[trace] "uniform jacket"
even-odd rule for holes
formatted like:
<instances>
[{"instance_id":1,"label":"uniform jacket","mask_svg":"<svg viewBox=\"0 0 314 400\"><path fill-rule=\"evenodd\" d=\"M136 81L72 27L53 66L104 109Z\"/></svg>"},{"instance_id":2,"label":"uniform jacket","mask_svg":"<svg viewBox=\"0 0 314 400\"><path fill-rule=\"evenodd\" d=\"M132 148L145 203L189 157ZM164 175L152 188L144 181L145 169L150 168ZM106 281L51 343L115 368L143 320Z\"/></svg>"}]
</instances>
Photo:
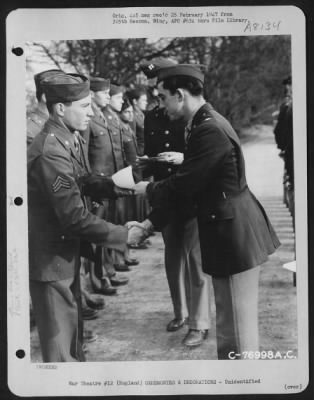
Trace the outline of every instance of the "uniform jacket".
<instances>
[{"instance_id":1,"label":"uniform jacket","mask_svg":"<svg viewBox=\"0 0 314 400\"><path fill-rule=\"evenodd\" d=\"M88 157L93 173L103 176L112 176L118 170L121 165L121 159L122 155L120 141L120 135L117 142L116 138L105 117L99 108L93 105L93 109L94 115L91 120L88 128L82 135L86 140L88 144Z\"/></svg>"},{"instance_id":2,"label":"uniform jacket","mask_svg":"<svg viewBox=\"0 0 314 400\"><path fill-rule=\"evenodd\" d=\"M43 128L44 125L48 118L48 115L43 112L39 107L37 107L31 112L27 118L27 146L31 145L30 144L36 136L40 133Z\"/></svg>"},{"instance_id":3,"label":"uniform jacket","mask_svg":"<svg viewBox=\"0 0 314 400\"><path fill-rule=\"evenodd\" d=\"M238 137L228 121L215 111L210 104L206 103L198 110L193 119L191 132L188 138L184 161L175 174L160 182L149 184L147 190L150 201L153 207L159 207L159 211L163 218L159 217L152 221L154 225L167 220L166 216L169 205L177 201L177 196L186 197L192 200L196 204L203 267L204 271L214 276L228 276L246 270L265 262L269 254L273 253L280 243L263 208L248 188L246 180L244 160Z\"/></svg>"},{"instance_id":4,"label":"uniform jacket","mask_svg":"<svg viewBox=\"0 0 314 400\"><path fill-rule=\"evenodd\" d=\"M184 153L185 149L185 142L184 138L185 126L184 120L178 120L174 121L170 120L166 113L164 108L155 107L156 108L148 112L145 118L145 154L150 157L157 156L157 154L167 151L174 151ZM178 200L174 202L174 207L171 212L172 218L172 222L182 222L187 218L195 217L195 209L194 205L190 200L179 195ZM143 171L144 176L152 175L155 181L159 181L165 179L176 172L179 166L168 163L154 162L149 164L147 169ZM154 218L155 210L153 210L149 217ZM161 218L158 223L162 222Z\"/></svg>"},{"instance_id":5,"label":"uniform jacket","mask_svg":"<svg viewBox=\"0 0 314 400\"><path fill-rule=\"evenodd\" d=\"M121 122L119 116L108 106L101 110L104 115L108 125L108 129L111 135L113 153L114 153L115 164L115 168L116 168L115 172L125 167L126 165L124 150L123 145L123 136Z\"/></svg>"},{"instance_id":6,"label":"uniform jacket","mask_svg":"<svg viewBox=\"0 0 314 400\"><path fill-rule=\"evenodd\" d=\"M80 239L103 245L124 251L126 239L126 229L121 226L116 226L98 218L88 211L84 199L84 195L93 196L94 189L99 190L102 186L94 186L93 178L90 173L85 144L82 138L78 137L80 148L79 154L74 145L74 135L57 121L49 119L45 125L43 130L33 141L28 150L28 194L30 279L42 281L50 281L66 279L74 276L78 266ZM103 197L107 187L103 186ZM104 180L100 182L108 182Z\"/></svg>"},{"instance_id":7,"label":"uniform jacket","mask_svg":"<svg viewBox=\"0 0 314 400\"><path fill-rule=\"evenodd\" d=\"M129 123L124 123L126 122L121 121L122 130L123 134L123 143L126 162L127 165L134 165L136 162L136 160L138 153L137 141L136 136L134 132Z\"/></svg>"},{"instance_id":8,"label":"uniform jacket","mask_svg":"<svg viewBox=\"0 0 314 400\"><path fill-rule=\"evenodd\" d=\"M162 152L169 151L174 151L183 153L185 148L184 135L185 124L184 121L170 121L163 108L156 107L156 108L148 112L145 117L144 126L144 135L145 143L144 152L147 156L152 157ZM151 164L145 173L147 176L152 175L156 181L166 178L175 172L178 167L172 164L155 162Z\"/></svg>"},{"instance_id":9,"label":"uniform jacket","mask_svg":"<svg viewBox=\"0 0 314 400\"><path fill-rule=\"evenodd\" d=\"M136 106L133 107L134 112L134 116L133 129L136 135L137 143L138 153L141 157L144 153L144 121L145 115L141 109L140 109Z\"/></svg>"}]
</instances>

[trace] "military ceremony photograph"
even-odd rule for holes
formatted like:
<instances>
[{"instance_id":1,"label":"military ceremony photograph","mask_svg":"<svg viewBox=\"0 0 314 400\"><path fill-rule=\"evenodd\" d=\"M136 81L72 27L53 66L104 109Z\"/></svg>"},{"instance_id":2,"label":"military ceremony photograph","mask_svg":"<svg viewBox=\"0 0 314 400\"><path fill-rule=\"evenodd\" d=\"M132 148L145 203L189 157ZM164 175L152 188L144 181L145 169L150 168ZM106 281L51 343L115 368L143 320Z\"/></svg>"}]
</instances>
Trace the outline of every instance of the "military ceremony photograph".
<instances>
[{"instance_id":1,"label":"military ceremony photograph","mask_svg":"<svg viewBox=\"0 0 314 400\"><path fill-rule=\"evenodd\" d=\"M27 130L30 302L32 361L52 362L138 360L223 359L246 359L276 357L297 357L296 308L296 273L292 263L295 259L291 44L290 36L210 37L42 42L27 43ZM134 187L121 187L114 184L113 175L129 166Z\"/></svg>"},{"instance_id":2,"label":"military ceremony photograph","mask_svg":"<svg viewBox=\"0 0 314 400\"><path fill-rule=\"evenodd\" d=\"M307 240L305 62L302 13L280 6L263 8L247 7L145 7L14 11L8 21L8 170L11 178L8 182L8 295L8 366L11 391L20 396L73 396L96 395L109 396L278 393L300 393L307 385L308 375ZM70 18L70 26L62 22Z\"/></svg>"}]
</instances>

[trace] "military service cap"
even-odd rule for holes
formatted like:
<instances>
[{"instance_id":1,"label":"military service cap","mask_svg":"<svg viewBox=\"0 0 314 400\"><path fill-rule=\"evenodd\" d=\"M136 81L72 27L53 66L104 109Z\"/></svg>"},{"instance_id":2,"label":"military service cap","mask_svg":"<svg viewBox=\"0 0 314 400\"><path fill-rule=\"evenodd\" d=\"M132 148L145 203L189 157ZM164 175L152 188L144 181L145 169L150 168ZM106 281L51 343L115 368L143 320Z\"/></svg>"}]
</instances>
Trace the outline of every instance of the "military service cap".
<instances>
[{"instance_id":1,"label":"military service cap","mask_svg":"<svg viewBox=\"0 0 314 400\"><path fill-rule=\"evenodd\" d=\"M170 77L179 76L183 76L192 77L204 83L204 75L200 69L201 66L197 64L178 64L176 65L167 67L159 69L157 73L157 81L159 82L164 80Z\"/></svg>"},{"instance_id":2,"label":"military service cap","mask_svg":"<svg viewBox=\"0 0 314 400\"><path fill-rule=\"evenodd\" d=\"M42 82L42 88L46 96L47 102L54 103L62 102L63 103L80 100L81 99L88 96L90 93L90 83L87 77L78 74L56 73L56 75L45 78Z\"/></svg>"},{"instance_id":3,"label":"military service cap","mask_svg":"<svg viewBox=\"0 0 314 400\"><path fill-rule=\"evenodd\" d=\"M161 68L164 68L176 65L178 64L173 60L161 57L158 58L153 58L152 60L143 62L141 65L141 68L143 72L147 77L147 78L151 79L156 77L158 72Z\"/></svg>"},{"instance_id":4,"label":"military service cap","mask_svg":"<svg viewBox=\"0 0 314 400\"><path fill-rule=\"evenodd\" d=\"M99 91L108 90L110 87L110 80L99 77L90 77L90 89L95 92Z\"/></svg>"},{"instance_id":5,"label":"military service cap","mask_svg":"<svg viewBox=\"0 0 314 400\"><path fill-rule=\"evenodd\" d=\"M36 90L41 90L41 83L42 83L44 79L55 76L60 73L60 74L64 74L64 72L62 70L58 69L49 69L51 70L46 70L41 72L34 75L34 79L36 88Z\"/></svg>"},{"instance_id":6,"label":"military service cap","mask_svg":"<svg viewBox=\"0 0 314 400\"><path fill-rule=\"evenodd\" d=\"M124 93L125 90L124 87L118 84L110 83L110 96L113 96L119 93Z\"/></svg>"}]
</instances>

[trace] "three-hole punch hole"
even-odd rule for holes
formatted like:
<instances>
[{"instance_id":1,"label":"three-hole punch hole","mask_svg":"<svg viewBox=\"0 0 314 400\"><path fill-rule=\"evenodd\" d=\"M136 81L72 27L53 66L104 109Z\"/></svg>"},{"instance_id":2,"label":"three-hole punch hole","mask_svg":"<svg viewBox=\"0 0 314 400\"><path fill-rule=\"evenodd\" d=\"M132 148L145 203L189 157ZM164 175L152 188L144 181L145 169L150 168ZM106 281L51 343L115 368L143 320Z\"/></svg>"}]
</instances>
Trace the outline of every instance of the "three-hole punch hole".
<instances>
[{"instance_id":1,"label":"three-hole punch hole","mask_svg":"<svg viewBox=\"0 0 314 400\"><path fill-rule=\"evenodd\" d=\"M12 53L17 56L22 56L24 52L23 48L19 47L13 47L12 49Z\"/></svg>"},{"instance_id":2,"label":"three-hole punch hole","mask_svg":"<svg viewBox=\"0 0 314 400\"><path fill-rule=\"evenodd\" d=\"M14 204L18 206L22 205L23 204L23 200L22 197L15 197L14 200Z\"/></svg>"},{"instance_id":3,"label":"three-hole punch hole","mask_svg":"<svg viewBox=\"0 0 314 400\"><path fill-rule=\"evenodd\" d=\"M16 351L16 357L20 359L23 359L25 356L25 351L21 349L20 349Z\"/></svg>"}]
</instances>

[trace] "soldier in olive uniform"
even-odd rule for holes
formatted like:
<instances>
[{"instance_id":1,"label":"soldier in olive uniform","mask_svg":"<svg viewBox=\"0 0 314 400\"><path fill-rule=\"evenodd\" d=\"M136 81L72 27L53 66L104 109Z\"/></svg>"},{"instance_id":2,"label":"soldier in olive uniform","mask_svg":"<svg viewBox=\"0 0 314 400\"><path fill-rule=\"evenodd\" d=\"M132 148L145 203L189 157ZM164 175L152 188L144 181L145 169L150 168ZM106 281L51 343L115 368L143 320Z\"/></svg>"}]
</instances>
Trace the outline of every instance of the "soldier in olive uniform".
<instances>
[{"instance_id":1,"label":"soldier in olive uniform","mask_svg":"<svg viewBox=\"0 0 314 400\"><path fill-rule=\"evenodd\" d=\"M162 231L165 247L165 267L174 310L174 318L167 326L167 331L175 331L181 328L187 322L189 330L182 342L188 346L199 346L207 335L210 323L209 278L202 270L197 223L193 203L184 201L182 197L172 215L171 223L167 224ZM159 181L167 178L176 172L183 159L183 154L185 147L184 134L186 122L182 119L171 122L164 107L159 106L148 112L145 118L145 155L154 157L160 154L164 155L163 161L150 163L144 173L153 175L155 181ZM150 78L155 77L159 69L167 65L176 65L167 59L156 59L143 65L143 71Z\"/></svg>"},{"instance_id":2,"label":"soldier in olive uniform","mask_svg":"<svg viewBox=\"0 0 314 400\"><path fill-rule=\"evenodd\" d=\"M117 158L119 159L120 154L114 151L113 136L108 126L108 123L101 109L108 105L110 100L110 81L99 77L91 77L91 83L92 107L94 115L92 117L87 130L83 132L83 136L88 142L88 156L92 172L96 175L107 177L111 177L116 171ZM117 288L112 286L123 285L129 283L126 277L118 277L113 266L113 260L109 253L108 249L102 246L96 246L95 263L90 263L90 276L93 289L96 293L107 295L116 294ZM95 202L93 212L101 218L108 220L110 219L109 208L111 204L116 202L112 200L105 199L99 204Z\"/></svg>"},{"instance_id":3,"label":"soldier in olive uniform","mask_svg":"<svg viewBox=\"0 0 314 400\"><path fill-rule=\"evenodd\" d=\"M127 163L125 154L123 138L123 130L119 114L121 110L124 99L124 87L117 84L110 83L110 101L108 105L102 109L104 115L106 119L111 137L112 143L113 160L114 162L112 166L114 170L112 174L126 167ZM110 202L109 209L109 220L114 223L123 223L127 222L127 210L128 200L125 198L121 198ZM129 271L129 266L138 264L137 260L129 257L128 251L123 258L120 253L112 251L112 255L116 271Z\"/></svg>"},{"instance_id":4,"label":"soldier in olive uniform","mask_svg":"<svg viewBox=\"0 0 314 400\"><path fill-rule=\"evenodd\" d=\"M33 140L42 129L49 116L49 114L46 105L46 99L41 87L41 81L46 78L50 76L55 75L63 71L56 69L50 69L52 70L47 70L34 75L34 79L36 91L37 104L34 110L28 115L27 122L27 145L28 147Z\"/></svg>"},{"instance_id":5,"label":"soldier in olive uniform","mask_svg":"<svg viewBox=\"0 0 314 400\"><path fill-rule=\"evenodd\" d=\"M227 120L213 109L203 98L204 75L195 65L181 64L160 69L158 73L158 82L159 96L171 119L175 120L183 117L187 123L186 134L186 148L183 162L175 173L165 180L154 183L140 182L134 187L137 193L146 192L155 212L142 226L149 227L149 220L156 227L162 228L169 220L172 210L178 203L178 199L187 198L195 205L198 223L203 271L211 275L215 294L217 350L219 359L234 359L245 358L245 351L259 351L258 316L258 287L260 267L280 244L271 224L262 206L248 188L245 175L245 165L239 138Z\"/></svg>"},{"instance_id":6,"label":"soldier in olive uniform","mask_svg":"<svg viewBox=\"0 0 314 400\"><path fill-rule=\"evenodd\" d=\"M123 226L116 226L99 218L88 211L84 198L85 194L97 199L116 196L112 179L91 176L84 141L77 132L86 129L93 114L91 107L90 87L88 79L82 75L61 73L45 79L42 83L50 116L41 133L36 136L28 150L28 206L29 228L29 262L30 290L36 324L38 328L43 362L85 361L82 349L82 326L80 284L80 240L100 244L124 252L127 240L131 240L132 232Z\"/></svg>"},{"instance_id":7,"label":"soldier in olive uniform","mask_svg":"<svg viewBox=\"0 0 314 400\"><path fill-rule=\"evenodd\" d=\"M147 99L147 90L143 87L138 87L127 93L127 94L130 101L133 107L134 115L132 126L133 129L136 134L138 153L139 156L142 156L144 153L144 121L145 115L144 113L147 107L148 102Z\"/></svg>"}]
</instances>

